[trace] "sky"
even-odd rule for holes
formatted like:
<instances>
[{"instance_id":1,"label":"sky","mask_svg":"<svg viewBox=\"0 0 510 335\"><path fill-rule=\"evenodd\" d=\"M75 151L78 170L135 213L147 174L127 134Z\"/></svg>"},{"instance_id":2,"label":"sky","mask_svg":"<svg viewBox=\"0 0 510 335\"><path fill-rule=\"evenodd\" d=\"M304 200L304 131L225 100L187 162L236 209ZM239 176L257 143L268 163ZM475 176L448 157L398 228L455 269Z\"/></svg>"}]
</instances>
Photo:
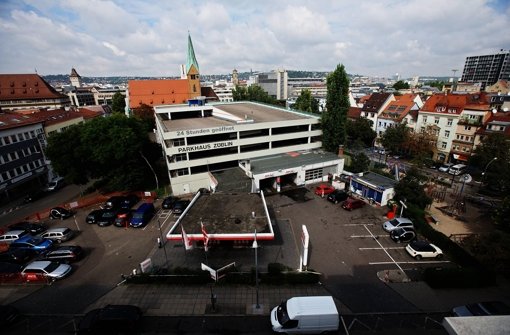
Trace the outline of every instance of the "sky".
<instances>
[{"instance_id":1,"label":"sky","mask_svg":"<svg viewBox=\"0 0 510 335\"><path fill-rule=\"evenodd\" d=\"M201 74L229 74L236 68L239 72L256 71L271 71L277 69L312 71L333 71L338 64L344 64L347 73L390 78L397 73L403 78L415 76L452 76L456 68L456 76L460 76L467 56L490 54L510 49L510 0L316 0L312 1L288 0L211 0L207 1L187 0L0 0L0 73L69 74L73 66L81 76L179 76L179 65L186 63L188 32L192 39Z\"/></svg>"}]
</instances>

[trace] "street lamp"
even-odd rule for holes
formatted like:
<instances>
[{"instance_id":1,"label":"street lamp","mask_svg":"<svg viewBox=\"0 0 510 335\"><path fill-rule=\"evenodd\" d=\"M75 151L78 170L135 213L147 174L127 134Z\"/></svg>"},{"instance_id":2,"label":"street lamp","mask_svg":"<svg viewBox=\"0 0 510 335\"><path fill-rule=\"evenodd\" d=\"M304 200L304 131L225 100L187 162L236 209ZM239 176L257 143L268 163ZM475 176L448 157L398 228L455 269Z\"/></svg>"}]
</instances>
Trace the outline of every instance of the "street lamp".
<instances>
[{"instance_id":1,"label":"street lamp","mask_svg":"<svg viewBox=\"0 0 510 335\"><path fill-rule=\"evenodd\" d=\"M257 238L257 232L255 229L255 237L252 246L255 250L255 269L256 279L255 277L256 283L256 308L258 309L260 308L259 299L259 290L258 271L258 256L257 251L258 247Z\"/></svg>"},{"instance_id":2,"label":"street lamp","mask_svg":"<svg viewBox=\"0 0 510 335\"><path fill-rule=\"evenodd\" d=\"M152 166L148 160L143 154L140 150L139 152L141 156L145 161L149 167L153 174L155 178L156 184L156 188L158 191L159 187L159 183L158 180L157 175L154 170Z\"/></svg>"},{"instance_id":3,"label":"street lamp","mask_svg":"<svg viewBox=\"0 0 510 335\"><path fill-rule=\"evenodd\" d=\"M484 170L482 173L480 184L480 186L479 190L480 190L483 184L484 177L486 172L488 168L491 163L497 160L497 157L495 157L490 161L489 161Z\"/></svg>"}]
</instances>

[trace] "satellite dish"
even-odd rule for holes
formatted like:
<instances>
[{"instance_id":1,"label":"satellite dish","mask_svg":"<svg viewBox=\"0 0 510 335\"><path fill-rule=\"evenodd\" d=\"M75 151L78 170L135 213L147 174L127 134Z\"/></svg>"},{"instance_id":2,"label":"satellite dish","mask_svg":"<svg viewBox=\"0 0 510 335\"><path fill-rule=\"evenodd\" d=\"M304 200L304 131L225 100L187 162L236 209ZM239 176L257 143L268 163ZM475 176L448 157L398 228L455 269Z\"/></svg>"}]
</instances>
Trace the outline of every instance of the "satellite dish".
<instances>
[{"instance_id":1,"label":"satellite dish","mask_svg":"<svg viewBox=\"0 0 510 335\"><path fill-rule=\"evenodd\" d=\"M464 174L462 178L463 178L463 182L466 183L468 183L472 181L472 176L469 174Z\"/></svg>"}]
</instances>

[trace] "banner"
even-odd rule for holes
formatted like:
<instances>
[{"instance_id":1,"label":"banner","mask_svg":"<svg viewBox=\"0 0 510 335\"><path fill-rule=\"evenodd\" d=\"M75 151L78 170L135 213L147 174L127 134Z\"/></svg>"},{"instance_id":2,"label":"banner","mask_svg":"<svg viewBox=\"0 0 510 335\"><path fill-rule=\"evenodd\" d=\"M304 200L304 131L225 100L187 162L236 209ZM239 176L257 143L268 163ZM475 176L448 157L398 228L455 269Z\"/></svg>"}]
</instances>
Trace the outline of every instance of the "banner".
<instances>
[{"instance_id":1,"label":"banner","mask_svg":"<svg viewBox=\"0 0 510 335\"><path fill-rule=\"evenodd\" d=\"M186 233L182 224L181 225L182 235L183 241L185 248L185 250L189 250L193 249L193 245L191 240Z\"/></svg>"}]
</instances>

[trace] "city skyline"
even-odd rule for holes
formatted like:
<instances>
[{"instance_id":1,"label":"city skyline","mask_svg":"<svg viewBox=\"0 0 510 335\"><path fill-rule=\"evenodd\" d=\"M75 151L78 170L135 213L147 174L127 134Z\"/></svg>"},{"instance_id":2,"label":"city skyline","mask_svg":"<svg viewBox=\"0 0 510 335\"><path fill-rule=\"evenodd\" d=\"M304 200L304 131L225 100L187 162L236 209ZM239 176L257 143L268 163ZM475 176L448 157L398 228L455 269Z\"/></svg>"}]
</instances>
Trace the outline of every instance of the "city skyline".
<instances>
[{"instance_id":1,"label":"city skyline","mask_svg":"<svg viewBox=\"0 0 510 335\"><path fill-rule=\"evenodd\" d=\"M510 21L510 2L500 0L407 1L382 0L372 1L316 1L310 4L305 1L257 2L196 1L181 3L154 1L148 4L140 0L120 1L79 0L69 1L14 1L9 0L0 2L0 37L2 41L0 73L32 73L36 71L42 75L69 73L73 67L83 76L179 76L179 64L185 63L188 31L191 35L201 74L229 74L234 68L241 72L253 70L270 71L279 68L308 71L331 71L342 62L348 73L387 77L400 73L402 78L417 76L449 76L454 68L459 78L467 56L493 54L510 47L510 35L506 34Z\"/></svg>"}]
</instances>

